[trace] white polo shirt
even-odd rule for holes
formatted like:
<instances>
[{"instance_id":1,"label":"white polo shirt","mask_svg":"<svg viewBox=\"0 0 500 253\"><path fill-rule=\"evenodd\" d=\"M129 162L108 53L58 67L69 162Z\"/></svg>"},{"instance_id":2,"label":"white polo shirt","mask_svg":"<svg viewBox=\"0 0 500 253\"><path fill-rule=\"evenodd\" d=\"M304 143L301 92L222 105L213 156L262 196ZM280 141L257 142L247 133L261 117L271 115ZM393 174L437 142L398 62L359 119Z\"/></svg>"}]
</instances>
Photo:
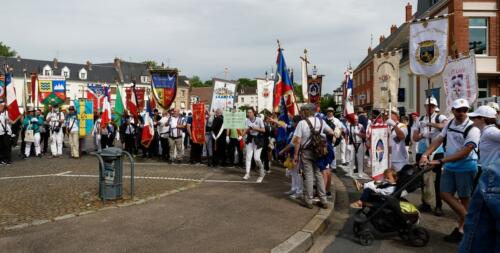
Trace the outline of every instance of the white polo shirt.
<instances>
[{"instance_id":1,"label":"white polo shirt","mask_svg":"<svg viewBox=\"0 0 500 253\"><path fill-rule=\"evenodd\" d=\"M391 127L391 146L392 150L391 155L391 159L392 163L395 163L403 165L403 166L409 163L408 157L408 153L406 149L405 139L408 134L408 131L406 125L401 123L397 123L397 126L401 129L404 134L404 138L402 140L398 140L396 132L394 128L395 127ZM395 166L397 170L400 170L402 167Z\"/></svg>"},{"instance_id":2,"label":"white polo shirt","mask_svg":"<svg viewBox=\"0 0 500 253\"><path fill-rule=\"evenodd\" d=\"M487 126L481 130L481 135L479 144L480 156L480 163L484 169L485 168L496 169L500 168L500 130L494 124Z\"/></svg>"},{"instance_id":3,"label":"white polo shirt","mask_svg":"<svg viewBox=\"0 0 500 253\"><path fill-rule=\"evenodd\" d=\"M245 123L245 127L247 128L251 127L254 128L263 128L265 127L263 122L261 118L257 117L255 117L255 119L253 121L248 118L246 119ZM250 130L249 133L249 134L253 136L257 136L259 133L259 132L254 130Z\"/></svg>"},{"instance_id":4,"label":"white polo shirt","mask_svg":"<svg viewBox=\"0 0 500 253\"><path fill-rule=\"evenodd\" d=\"M294 134L294 136L302 138L301 139L301 145L302 147L308 144L310 138L310 134L311 130L306 120L301 120L297 125ZM312 116L308 118L312 125L315 130L320 132L322 136L326 136L325 133L331 131L331 129L323 120ZM321 125L321 121L323 121L322 123Z\"/></svg>"}]
</instances>

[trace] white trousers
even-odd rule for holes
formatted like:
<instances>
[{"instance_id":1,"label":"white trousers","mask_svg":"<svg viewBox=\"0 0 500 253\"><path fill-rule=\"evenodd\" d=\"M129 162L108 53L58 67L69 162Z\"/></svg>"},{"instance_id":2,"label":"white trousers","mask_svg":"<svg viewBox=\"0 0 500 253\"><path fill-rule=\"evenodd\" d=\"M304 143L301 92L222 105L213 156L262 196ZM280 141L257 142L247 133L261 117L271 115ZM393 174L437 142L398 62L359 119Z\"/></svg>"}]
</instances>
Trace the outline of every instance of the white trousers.
<instances>
[{"instance_id":1,"label":"white trousers","mask_svg":"<svg viewBox=\"0 0 500 253\"><path fill-rule=\"evenodd\" d=\"M62 129L58 132L52 132L50 138L51 144L50 148L51 148L52 155L56 156L57 155L62 155L63 134L63 133Z\"/></svg>"},{"instance_id":2,"label":"white trousers","mask_svg":"<svg viewBox=\"0 0 500 253\"><path fill-rule=\"evenodd\" d=\"M41 152L40 145L40 141L41 137L40 133L35 133L34 136L34 140L35 154L38 156ZM25 151L25 156L28 157L30 156L31 148L31 146L32 142L26 142Z\"/></svg>"},{"instance_id":3,"label":"white trousers","mask_svg":"<svg viewBox=\"0 0 500 253\"><path fill-rule=\"evenodd\" d=\"M340 143L335 147L335 156L337 161L342 164L346 162L346 146L347 146L344 139L342 139Z\"/></svg>"},{"instance_id":4,"label":"white trousers","mask_svg":"<svg viewBox=\"0 0 500 253\"><path fill-rule=\"evenodd\" d=\"M257 148L257 144L256 146L253 142L246 144L246 173L248 174L250 173L252 156L260 172L260 176L264 176L264 167L260 157L261 156L262 148Z\"/></svg>"},{"instance_id":5,"label":"white trousers","mask_svg":"<svg viewBox=\"0 0 500 253\"><path fill-rule=\"evenodd\" d=\"M349 160L351 168L349 172L350 175L352 175L354 170L356 167L356 161L357 163L358 173L362 175L364 167L364 162L365 146L362 142L361 144L356 144L359 145L357 152L356 153L355 146L353 145L349 145L348 150L349 156Z\"/></svg>"},{"instance_id":6,"label":"white trousers","mask_svg":"<svg viewBox=\"0 0 500 253\"><path fill-rule=\"evenodd\" d=\"M299 168L297 167L289 171L291 177L291 181L292 185L291 186L291 190L296 192L297 194L301 194L303 191L303 180L300 174L299 173Z\"/></svg>"}]
</instances>

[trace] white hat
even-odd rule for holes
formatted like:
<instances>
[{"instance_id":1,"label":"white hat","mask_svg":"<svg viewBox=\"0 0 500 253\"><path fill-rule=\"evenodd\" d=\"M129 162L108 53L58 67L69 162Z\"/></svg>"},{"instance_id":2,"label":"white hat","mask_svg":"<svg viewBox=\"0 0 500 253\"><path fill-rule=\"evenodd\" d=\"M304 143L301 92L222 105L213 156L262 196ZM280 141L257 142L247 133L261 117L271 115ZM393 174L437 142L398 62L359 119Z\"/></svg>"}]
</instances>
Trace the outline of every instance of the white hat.
<instances>
[{"instance_id":1,"label":"white hat","mask_svg":"<svg viewBox=\"0 0 500 253\"><path fill-rule=\"evenodd\" d=\"M487 102L487 106L489 106L496 110L497 112L500 111L499 105L497 103L493 102L489 102L488 104Z\"/></svg>"},{"instance_id":2,"label":"white hat","mask_svg":"<svg viewBox=\"0 0 500 253\"><path fill-rule=\"evenodd\" d=\"M399 115L399 111L398 108L394 107L392 107L391 110L392 113Z\"/></svg>"},{"instance_id":3,"label":"white hat","mask_svg":"<svg viewBox=\"0 0 500 253\"><path fill-rule=\"evenodd\" d=\"M440 111L439 107L436 107L435 110L436 112L440 112Z\"/></svg>"},{"instance_id":4,"label":"white hat","mask_svg":"<svg viewBox=\"0 0 500 253\"><path fill-rule=\"evenodd\" d=\"M496 110L489 106L481 106L478 108L473 112L468 114L469 117L477 117L492 118L496 118Z\"/></svg>"},{"instance_id":5,"label":"white hat","mask_svg":"<svg viewBox=\"0 0 500 253\"><path fill-rule=\"evenodd\" d=\"M452 109L465 108L470 108L468 101L465 99L460 98L455 100L454 100L452 104Z\"/></svg>"},{"instance_id":6,"label":"white hat","mask_svg":"<svg viewBox=\"0 0 500 253\"><path fill-rule=\"evenodd\" d=\"M429 104L429 100L430 100L430 104L433 105L438 106L438 102L437 102L436 98L432 97L430 99L428 98L425 99L425 101L424 105L428 105Z\"/></svg>"}]
</instances>

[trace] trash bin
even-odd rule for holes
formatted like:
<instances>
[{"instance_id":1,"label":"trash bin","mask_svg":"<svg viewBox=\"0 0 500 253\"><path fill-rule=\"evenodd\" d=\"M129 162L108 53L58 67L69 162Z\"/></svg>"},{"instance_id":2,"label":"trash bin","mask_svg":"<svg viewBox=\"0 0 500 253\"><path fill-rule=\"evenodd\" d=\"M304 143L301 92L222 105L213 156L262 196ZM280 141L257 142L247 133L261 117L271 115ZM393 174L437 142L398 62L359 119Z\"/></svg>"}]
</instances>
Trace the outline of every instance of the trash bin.
<instances>
[{"instance_id":1,"label":"trash bin","mask_svg":"<svg viewBox=\"0 0 500 253\"><path fill-rule=\"evenodd\" d=\"M131 182L131 196L133 199L134 193L134 159L128 152L116 147L112 147L101 150L101 152L94 153L99 159L99 196L103 201L108 200L114 200L122 198L123 192L123 156L125 155L129 157L131 168L130 176Z\"/></svg>"}]
</instances>

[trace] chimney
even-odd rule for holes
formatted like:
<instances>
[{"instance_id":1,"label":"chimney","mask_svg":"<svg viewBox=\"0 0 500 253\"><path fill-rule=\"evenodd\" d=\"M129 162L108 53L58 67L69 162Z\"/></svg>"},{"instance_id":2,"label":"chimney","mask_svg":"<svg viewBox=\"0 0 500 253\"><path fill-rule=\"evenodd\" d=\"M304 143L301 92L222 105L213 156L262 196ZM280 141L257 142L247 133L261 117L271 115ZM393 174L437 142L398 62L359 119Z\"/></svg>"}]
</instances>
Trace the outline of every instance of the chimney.
<instances>
[{"instance_id":1,"label":"chimney","mask_svg":"<svg viewBox=\"0 0 500 253\"><path fill-rule=\"evenodd\" d=\"M379 39L379 44L382 44L385 39L385 36L383 35L381 35Z\"/></svg>"},{"instance_id":2,"label":"chimney","mask_svg":"<svg viewBox=\"0 0 500 253\"><path fill-rule=\"evenodd\" d=\"M114 60L114 67L118 69L121 68L121 61L117 56Z\"/></svg>"},{"instance_id":3,"label":"chimney","mask_svg":"<svg viewBox=\"0 0 500 253\"><path fill-rule=\"evenodd\" d=\"M87 69L90 71L92 70L92 63L89 61L87 61L86 64Z\"/></svg>"},{"instance_id":4,"label":"chimney","mask_svg":"<svg viewBox=\"0 0 500 253\"><path fill-rule=\"evenodd\" d=\"M368 53L369 55L372 51L371 45L369 48L368 46Z\"/></svg>"},{"instance_id":5,"label":"chimney","mask_svg":"<svg viewBox=\"0 0 500 253\"><path fill-rule=\"evenodd\" d=\"M58 69L58 62L57 58L54 58L53 61L53 67L54 69Z\"/></svg>"},{"instance_id":6,"label":"chimney","mask_svg":"<svg viewBox=\"0 0 500 253\"><path fill-rule=\"evenodd\" d=\"M406 12L405 19L406 22L410 22L412 19L412 5L408 2L406 6L405 7Z\"/></svg>"},{"instance_id":7,"label":"chimney","mask_svg":"<svg viewBox=\"0 0 500 253\"><path fill-rule=\"evenodd\" d=\"M21 60L21 56L19 55L16 56L17 62L20 62Z\"/></svg>"},{"instance_id":8,"label":"chimney","mask_svg":"<svg viewBox=\"0 0 500 253\"><path fill-rule=\"evenodd\" d=\"M390 33L392 34L398 30L396 29L398 29L396 25L392 25L390 29Z\"/></svg>"}]
</instances>

